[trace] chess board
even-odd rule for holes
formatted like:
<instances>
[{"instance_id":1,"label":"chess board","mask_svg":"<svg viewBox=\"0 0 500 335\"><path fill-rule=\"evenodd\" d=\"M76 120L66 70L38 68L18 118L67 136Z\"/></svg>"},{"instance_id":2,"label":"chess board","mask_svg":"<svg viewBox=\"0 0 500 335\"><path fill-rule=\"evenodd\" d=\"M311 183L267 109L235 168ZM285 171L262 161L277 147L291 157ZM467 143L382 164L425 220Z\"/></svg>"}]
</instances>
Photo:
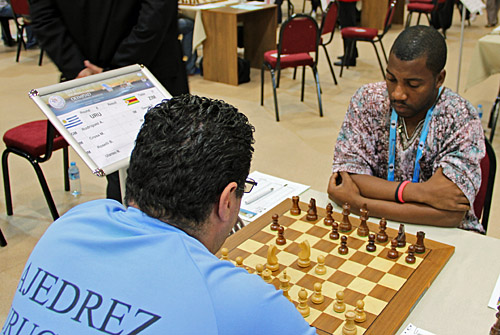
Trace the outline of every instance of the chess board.
<instances>
[{"instance_id":1,"label":"chess board","mask_svg":"<svg viewBox=\"0 0 500 335\"><path fill-rule=\"evenodd\" d=\"M202 1L196 0L178 0L178 4L180 5L187 6L200 6L208 4L226 1L227 0L200 0Z\"/></svg>"},{"instance_id":2,"label":"chess board","mask_svg":"<svg viewBox=\"0 0 500 335\"><path fill-rule=\"evenodd\" d=\"M318 208L318 219L314 221L306 221L308 205L300 201L301 214L297 216L289 214L292 203L291 199L287 199L264 215L228 238L224 245L229 251L229 258L234 261L237 256L244 257L243 265L253 273L257 264L266 264L268 245L275 244L277 233L270 229L272 214L279 214L279 224L285 227L286 244L278 247L279 270L273 272L273 284L278 290L280 283L278 277L285 269L287 275L291 277L289 295L297 306L298 293L303 286L308 293L311 313L304 319L317 328L319 334L328 334L341 335L346 313L336 313L333 309L336 293L343 290L345 295L346 311L355 309L357 300L364 300L367 319L364 323L356 323L358 334L395 334L407 317L413 307L431 284L454 252L455 247L430 240L427 235L425 241L426 251L422 254L416 254L416 264L407 264L405 258L408 245L416 243L416 236L406 233L406 247L398 248L400 256L396 259L387 259L387 253L390 249L390 242L382 244L376 243L377 248L375 252L366 252L367 237L359 237L355 231L360 221L356 216L349 216L354 229L347 233L339 233L348 236L347 244L349 251L347 255L340 255L337 250L341 241L328 238L332 227L324 225L325 209ZM306 268L299 267L297 263L300 250L299 244L307 239L311 247L311 265ZM315 282L322 282L322 292L325 297L324 303L317 305L311 302L310 298ZM317 275L314 271L318 255L325 255L326 275ZM378 223L368 222L371 234L379 232ZM397 236L398 230L387 228L389 241ZM342 214L334 212L332 216L336 222L341 222Z\"/></svg>"}]
</instances>

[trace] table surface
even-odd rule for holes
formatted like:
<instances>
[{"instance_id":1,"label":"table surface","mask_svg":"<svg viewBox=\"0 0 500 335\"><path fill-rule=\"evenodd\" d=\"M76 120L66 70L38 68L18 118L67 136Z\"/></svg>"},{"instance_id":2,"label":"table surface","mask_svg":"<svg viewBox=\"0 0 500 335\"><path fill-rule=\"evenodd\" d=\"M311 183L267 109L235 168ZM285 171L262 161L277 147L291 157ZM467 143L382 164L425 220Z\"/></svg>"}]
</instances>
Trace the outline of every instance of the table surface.
<instances>
[{"instance_id":1,"label":"table surface","mask_svg":"<svg viewBox=\"0 0 500 335\"><path fill-rule=\"evenodd\" d=\"M455 334L489 334L489 330L496 320L495 311L487 306L492 292L500 272L500 258L498 254L500 247L500 240L483 235L455 228L447 228L410 224L406 224L405 228L407 232L414 234L418 231L424 231L427 238L455 246L455 252L444 268L414 308L401 328L397 333L399 335L409 323L438 335ZM325 208L330 201L326 193L309 190L300 195L301 201L308 202L311 197L316 199L317 206ZM389 221L388 226L395 229L399 229L399 223ZM340 208L334 204L334 211L341 212Z\"/></svg>"},{"instance_id":2,"label":"table surface","mask_svg":"<svg viewBox=\"0 0 500 335\"><path fill-rule=\"evenodd\" d=\"M493 74L500 73L500 35L496 34L489 34L479 39L475 47L470 64L469 72L466 85L466 89L467 89L483 81Z\"/></svg>"}]
</instances>

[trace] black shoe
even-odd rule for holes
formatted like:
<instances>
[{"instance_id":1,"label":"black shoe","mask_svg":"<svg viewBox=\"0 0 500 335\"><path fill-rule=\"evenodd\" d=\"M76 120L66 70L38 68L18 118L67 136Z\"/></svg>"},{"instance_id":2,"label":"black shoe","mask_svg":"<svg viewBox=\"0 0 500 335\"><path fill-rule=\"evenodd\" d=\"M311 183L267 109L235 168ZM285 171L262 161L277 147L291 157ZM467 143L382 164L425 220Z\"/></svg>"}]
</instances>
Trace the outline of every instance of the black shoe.
<instances>
[{"instance_id":1,"label":"black shoe","mask_svg":"<svg viewBox=\"0 0 500 335\"><path fill-rule=\"evenodd\" d=\"M12 47L16 45L18 43L14 40L10 40L8 41L4 41L4 45L7 47Z\"/></svg>"},{"instance_id":2,"label":"black shoe","mask_svg":"<svg viewBox=\"0 0 500 335\"><path fill-rule=\"evenodd\" d=\"M338 61L333 64L336 66L343 66L341 65L348 66L352 66L352 67L356 66L356 60L352 61L350 61L346 63L343 64L343 60L339 61Z\"/></svg>"}]
</instances>

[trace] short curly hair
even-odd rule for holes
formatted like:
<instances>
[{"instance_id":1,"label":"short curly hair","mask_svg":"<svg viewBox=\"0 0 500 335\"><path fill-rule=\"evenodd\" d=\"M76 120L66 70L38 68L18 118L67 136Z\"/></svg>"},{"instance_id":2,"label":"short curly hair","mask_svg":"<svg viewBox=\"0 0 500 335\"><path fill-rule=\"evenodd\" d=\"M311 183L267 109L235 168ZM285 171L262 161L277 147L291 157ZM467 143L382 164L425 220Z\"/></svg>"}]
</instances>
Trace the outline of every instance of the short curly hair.
<instances>
[{"instance_id":1,"label":"short curly hair","mask_svg":"<svg viewBox=\"0 0 500 335\"><path fill-rule=\"evenodd\" d=\"M248 174L253 153L253 136L254 128L249 122L246 116L230 105L222 101L186 94L162 102L149 110L136 140L136 144L131 156L126 183L126 192L125 199L127 203L136 205L149 216L163 220L182 229L194 229L204 223L224 188L231 182L237 182L237 196L241 197Z\"/></svg>"},{"instance_id":2,"label":"short curly hair","mask_svg":"<svg viewBox=\"0 0 500 335\"><path fill-rule=\"evenodd\" d=\"M435 28L427 26L423 26L412 26L407 28L400 33L396 39L390 51L399 59L405 61L409 61L414 60L423 56L427 56L426 67L436 75L440 73L443 69L446 63L447 57L447 48L445 39Z\"/></svg>"}]
</instances>

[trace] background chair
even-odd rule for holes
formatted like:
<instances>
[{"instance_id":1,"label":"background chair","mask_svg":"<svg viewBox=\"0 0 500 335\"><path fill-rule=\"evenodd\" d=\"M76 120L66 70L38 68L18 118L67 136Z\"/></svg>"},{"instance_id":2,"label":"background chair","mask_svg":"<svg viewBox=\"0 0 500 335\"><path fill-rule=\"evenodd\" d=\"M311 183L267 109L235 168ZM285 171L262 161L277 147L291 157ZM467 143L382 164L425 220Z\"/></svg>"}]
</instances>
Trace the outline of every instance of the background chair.
<instances>
[{"instance_id":1,"label":"background chair","mask_svg":"<svg viewBox=\"0 0 500 335\"><path fill-rule=\"evenodd\" d=\"M494 137L495 132L500 111L500 88L499 86L499 91L496 98L491 110L490 113L488 124L488 128L490 128L490 134L489 141L492 142Z\"/></svg>"},{"instance_id":2,"label":"background chair","mask_svg":"<svg viewBox=\"0 0 500 335\"><path fill-rule=\"evenodd\" d=\"M407 6L408 15L407 16L405 27L409 27L411 23L411 20L413 13L418 13L417 26L420 22L421 15L424 14L427 18L429 25L431 25L431 14L436 11L437 11L439 4L443 4L446 0L410 0Z\"/></svg>"},{"instance_id":3,"label":"background chair","mask_svg":"<svg viewBox=\"0 0 500 335\"><path fill-rule=\"evenodd\" d=\"M6 208L7 206L7 215L12 215L13 211L8 166L8 157L10 153L26 158L31 164L35 170L50 211L54 220L60 218L45 178L39 164L49 160L53 151L63 149L64 186L66 191L69 191L69 184L68 171L69 165L68 144L62 136L57 133L51 123L46 120L40 120L23 124L9 130L4 134L3 139L7 148L4 151L2 157L2 166L4 185Z\"/></svg>"},{"instance_id":4,"label":"background chair","mask_svg":"<svg viewBox=\"0 0 500 335\"><path fill-rule=\"evenodd\" d=\"M331 60L328 53L326 46L330 44L333 40L336 24L338 16L338 3L334 0L329 3L324 16L321 23L320 36L320 40L319 44L323 49L325 53L335 85L338 85L337 80L335 76ZM327 34L330 36L323 40L323 35Z\"/></svg>"},{"instance_id":5,"label":"background chair","mask_svg":"<svg viewBox=\"0 0 500 335\"><path fill-rule=\"evenodd\" d=\"M26 27L30 26L32 24L25 18L30 16L30 11L29 7L28 0L11 0L11 5L17 30L17 40L18 42L16 58L16 62L19 62L21 48L23 45L26 51L27 48L23 36ZM39 63L37 64L41 67L43 59L43 49L40 48Z\"/></svg>"},{"instance_id":6,"label":"background chair","mask_svg":"<svg viewBox=\"0 0 500 335\"><path fill-rule=\"evenodd\" d=\"M0 247L4 247L8 244L7 243L5 236L4 236L2 231L1 230L0 228Z\"/></svg>"},{"instance_id":7,"label":"background chair","mask_svg":"<svg viewBox=\"0 0 500 335\"><path fill-rule=\"evenodd\" d=\"M489 140L485 137L486 154L481 163L481 176L482 178L481 185L473 205L474 212L480 221L485 231L487 230L488 223L491 204L496 171L496 156Z\"/></svg>"},{"instance_id":8,"label":"background chair","mask_svg":"<svg viewBox=\"0 0 500 335\"><path fill-rule=\"evenodd\" d=\"M312 17L302 14L296 14L284 22L281 26L279 36L278 50L271 50L264 53L264 61L261 70L261 105L264 105L264 72L266 68L270 70L273 88L276 121L279 121L279 115L276 88L275 71L279 74L281 69L292 67L306 66L310 66L313 72L317 88L318 101L320 116L323 116L321 98L321 91L317 67L319 35L319 31L317 23ZM303 101L304 95L305 71L303 71L302 78L301 101ZM315 52L316 56L314 60L311 56L309 52Z\"/></svg>"},{"instance_id":9,"label":"background chair","mask_svg":"<svg viewBox=\"0 0 500 335\"><path fill-rule=\"evenodd\" d=\"M396 0L391 0L387 12L384 23L384 28L381 34L379 34L377 29L372 28L358 27L346 27L341 30L341 34L343 39L351 39L355 41L364 41L369 42L373 45L383 77L385 78L385 72L375 43L379 42L383 52L384 58L387 65L387 57L382 41L382 39L387 32L391 26L395 8L396 4ZM347 53L351 56L346 59L353 59L354 57L355 43L352 43ZM344 62L342 62L340 74L340 78L342 76L344 66Z\"/></svg>"}]
</instances>

